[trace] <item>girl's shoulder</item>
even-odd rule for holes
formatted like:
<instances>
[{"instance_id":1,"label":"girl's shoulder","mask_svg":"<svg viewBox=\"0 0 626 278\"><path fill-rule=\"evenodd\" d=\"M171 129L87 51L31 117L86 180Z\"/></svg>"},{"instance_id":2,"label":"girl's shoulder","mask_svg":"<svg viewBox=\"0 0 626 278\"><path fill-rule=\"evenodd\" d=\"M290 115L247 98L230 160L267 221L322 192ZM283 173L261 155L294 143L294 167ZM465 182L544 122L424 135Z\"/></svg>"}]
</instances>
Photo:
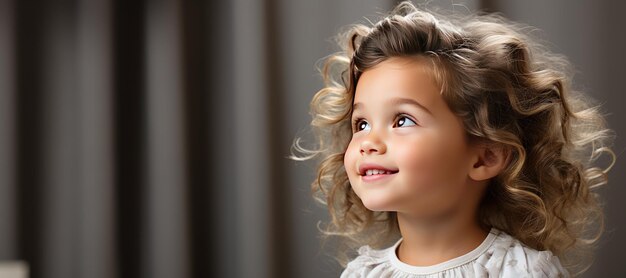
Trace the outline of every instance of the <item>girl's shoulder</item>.
<instances>
[{"instance_id":1,"label":"girl's shoulder","mask_svg":"<svg viewBox=\"0 0 626 278\"><path fill-rule=\"evenodd\" d=\"M569 277L568 273L562 266L558 257L553 255L551 251L539 251L525 245L505 232L492 228L486 239L475 249L464 255L436 265L428 266L414 266L404 263L397 258L395 250L403 239L399 239L392 247L378 250L366 245L359 248L357 257L348 263L341 275L342 278L359 277L398 277L402 278L425 277L552 277Z\"/></svg>"},{"instance_id":2,"label":"girl's shoulder","mask_svg":"<svg viewBox=\"0 0 626 278\"><path fill-rule=\"evenodd\" d=\"M548 250L540 251L527 246L515 238L504 232L493 228L491 232L497 234L493 244L485 253L476 259L476 263L484 267L488 272L490 276L495 275L495 277L569 277L569 272L562 266L558 257Z\"/></svg>"}]
</instances>

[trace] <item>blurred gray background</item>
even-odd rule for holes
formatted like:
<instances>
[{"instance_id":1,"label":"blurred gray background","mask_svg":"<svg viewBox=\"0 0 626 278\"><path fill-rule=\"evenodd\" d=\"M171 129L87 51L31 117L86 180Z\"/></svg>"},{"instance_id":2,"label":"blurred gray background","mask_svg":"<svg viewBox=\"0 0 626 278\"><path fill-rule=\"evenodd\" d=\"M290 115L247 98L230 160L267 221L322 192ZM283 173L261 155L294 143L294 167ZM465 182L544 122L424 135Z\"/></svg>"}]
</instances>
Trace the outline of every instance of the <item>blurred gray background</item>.
<instances>
[{"instance_id":1,"label":"blurred gray background","mask_svg":"<svg viewBox=\"0 0 626 278\"><path fill-rule=\"evenodd\" d=\"M314 177L314 163L296 163L287 159L292 140L297 136L308 137L308 102L322 84L314 63L338 49L330 39L343 25L371 20L390 10L398 1L319 0L315 1L260 0L256 1L143 0L135 1L111 0L0 0L0 261L21 260L29 264L32 277L338 277L341 269L320 246L316 223L327 220L326 210L315 204L309 194L309 183ZM430 1L426 7L466 12L481 10L500 12L510 19L538 27L554 51L567 55L576 68L575 88L585 90L600 103L618 137L613 150L619 155L608 184L600 191L606 204L607 228L594 264L584 277L626 277L626 268L620 255L626 248L626 220L623 216L626 174L622 157L626 144L625 32L624 1Z\"/></svg>"}]
</instances>

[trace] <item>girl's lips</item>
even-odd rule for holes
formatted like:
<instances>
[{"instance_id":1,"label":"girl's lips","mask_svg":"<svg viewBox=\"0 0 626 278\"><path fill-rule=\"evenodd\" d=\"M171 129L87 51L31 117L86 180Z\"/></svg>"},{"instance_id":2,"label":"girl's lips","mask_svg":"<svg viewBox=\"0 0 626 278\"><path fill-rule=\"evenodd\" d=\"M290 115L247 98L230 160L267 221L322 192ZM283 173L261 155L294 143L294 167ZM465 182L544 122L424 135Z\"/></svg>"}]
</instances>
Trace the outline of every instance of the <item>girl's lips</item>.
<instances>
[{"instance_id":1,"label":"girl's lips","mask_svg":"<svg viewBox=\"0 0 626 278\"><path fill-rule=\"evenodd\" d=\"M364 163L358 166L358 172L361 177L362 181L367 182L383 181L390 178L394 177L397 172L398 174L398 169L393 169L382 166L377 164L371 163Z\"/></svg>"},{"instance_id":2,"label":"girl's lips","mask_svg":"<svg viewBox=\"0 0 626 278\"><path fill-rule=\"evenodd\" d=\"M361 178L364 182L368 182L381 181L394 177L397 172L393 172L395 173L388 174L384 174L366 175L362 175Z\"/></svg>"},{"instance_id":3,"label":"girl's lips","mask_svg":"<svg viewBox=\"0 0 626 278\"><path fill-rule=\"evenodd\" d=\"M362 176L366 176L366 172L369 170L381 170L387 172L391 172L391 174L394 174L398 172L398 169L391 169L377 164L371 163L364 163L358 166L358 174Z\"/></svg>"}]
</instances>

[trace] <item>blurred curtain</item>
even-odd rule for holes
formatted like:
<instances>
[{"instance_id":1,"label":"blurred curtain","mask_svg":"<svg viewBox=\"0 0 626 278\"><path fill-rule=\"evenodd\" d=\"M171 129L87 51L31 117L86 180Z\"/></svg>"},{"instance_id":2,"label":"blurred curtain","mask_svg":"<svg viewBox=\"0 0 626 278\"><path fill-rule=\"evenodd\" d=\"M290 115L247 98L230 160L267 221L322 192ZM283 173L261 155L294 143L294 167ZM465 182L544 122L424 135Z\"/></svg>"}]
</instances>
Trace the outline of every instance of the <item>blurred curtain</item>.
<instances>
[{"instance_id":1,"label":"blurred curtain","mask_svg":"<svg viewBox=\"0 0 626 278\"><path fill-rule=\"evenodd\" d=\"M0 231L0 260L25 260L30 266L32 277L270 277L272 271L270 226L273 207L269 199L272 188L268 157L271 133L258 132L268 126L266 101L270 96L260 72L265 65L263 49L265 7L252 7L235 22L232 5L249 5L235 1L231 4L211 1L115 1L95 0L21 1L1 0L0 5ZM243 107L247 95L255 99L239 114L233 112L235 105ZM247 138L246 145L232 138ZM237 268L234 260L249 267ZM244 90L258 93L243 95Z\"/></svg>"}]
</instances>

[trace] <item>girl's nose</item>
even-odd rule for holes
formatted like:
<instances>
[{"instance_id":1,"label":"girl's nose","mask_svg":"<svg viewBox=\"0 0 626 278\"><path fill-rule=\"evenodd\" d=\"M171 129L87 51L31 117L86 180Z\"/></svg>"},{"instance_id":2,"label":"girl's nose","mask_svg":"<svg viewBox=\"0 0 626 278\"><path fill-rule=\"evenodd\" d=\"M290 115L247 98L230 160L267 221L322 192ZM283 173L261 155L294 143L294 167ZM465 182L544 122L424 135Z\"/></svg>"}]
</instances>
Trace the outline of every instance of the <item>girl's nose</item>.
<instances>
[{"instance_id":1,"label":"girl's nose","mask_svg":"<svg viewBox=\"0 0 626 278\"><path fill-rule=\"evenodd\" d=\"M363 155L368 154L382 154L386 152L386 145L381 141L376 138L366 138L366 139L362 141L360 148L360 153Z\"/></svg>"}]
</instances>

